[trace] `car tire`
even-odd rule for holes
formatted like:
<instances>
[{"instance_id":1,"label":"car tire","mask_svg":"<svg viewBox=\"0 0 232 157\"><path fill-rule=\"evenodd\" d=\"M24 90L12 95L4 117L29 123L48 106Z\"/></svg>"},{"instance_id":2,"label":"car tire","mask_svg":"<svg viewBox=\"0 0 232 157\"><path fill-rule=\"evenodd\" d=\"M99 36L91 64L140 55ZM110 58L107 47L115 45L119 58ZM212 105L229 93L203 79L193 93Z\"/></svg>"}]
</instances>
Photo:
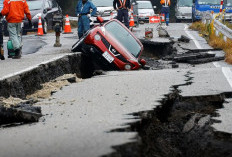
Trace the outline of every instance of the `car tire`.
<instances>
[{"instance_id":1,"label":"car tire","mask_svg":"<svg viewBox=\"0 0 232 157\"><path fill-rule=\"evenodd\" d=\"M176 23L180 23L181 21L182 20L176 19Z\"/></svg>"},{"instance_id":2,"label":"car tire","mask_svg":"<svg viewBox=\"0 0 232 157\"><path fill-rule=\"evenodd\" d=\"M43 25L43 33L46 34L47 34L48 28L47 20L45 18Z\"/></svg>"},{"instance_id":3,"label":"car tire","mask_svg":"<svg viewBox=\"0 0 232 157\"><path fill-rule=\"evenodd\" d=\"M94 66L93 62L92 55L87 55L82 53L81 56L80 69L80 73L82 78L88 78L92 77L95 69Z\"/></svg>"},{"instance_id":4,"label":"car tire","mask_svg":"<svg viewBox=\"0 0 232 157\"><path fill-rule=\"evenodd\" d=\"M27 31L23 30L22 33L22 35L27 35Z\"/></svg>"},{"instance_id":5,"label":"car tire","mask_svg":"<svg viewBox=\"0 0 232 157\"><path fill-rule=\"evenodd\" d=\"M196 22L196 19L193 13L192 14L192 22Z\"/></svg>"}]
</instances>

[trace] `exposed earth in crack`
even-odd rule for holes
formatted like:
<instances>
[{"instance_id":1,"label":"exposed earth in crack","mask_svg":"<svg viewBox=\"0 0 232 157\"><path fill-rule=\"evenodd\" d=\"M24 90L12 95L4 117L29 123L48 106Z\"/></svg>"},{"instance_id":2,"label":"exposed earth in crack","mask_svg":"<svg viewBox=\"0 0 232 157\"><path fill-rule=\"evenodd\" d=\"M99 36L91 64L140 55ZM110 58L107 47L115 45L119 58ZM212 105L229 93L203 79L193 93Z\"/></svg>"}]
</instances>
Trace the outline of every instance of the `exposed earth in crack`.
<instances>
[{"instance_id":1,"label":"exposed earth in crack","mask_svg":"<svg viewBox=\"0 0 232 157\"><path fill-rule=\"evenodd\" d=\"M172 92L168 94L160 101L161 105L151 111L141 112L132 114L136 119L140 118L141 121L129 124L129 128L120 128L112 130L111 132L130 132L135 131L139 133L135 138L136 142L129 143L112 147L116 151L103 157L126 157L130 156L137 157L165 157L169 156L190 157L207 157L211 156L218 157L225 156L227 157L232 156L232 135L220 132L217 132L210 126L214 123L220 122L215 120L212 118L218 116L216 110L222 108L226 97L231 94L223 93L217 95L182 97L181 93L178 89L179 86L186 86L192 83L191 72L186 73L187 80L186 84L178 85L172 87Z\"/></svg>"}]
</instances>

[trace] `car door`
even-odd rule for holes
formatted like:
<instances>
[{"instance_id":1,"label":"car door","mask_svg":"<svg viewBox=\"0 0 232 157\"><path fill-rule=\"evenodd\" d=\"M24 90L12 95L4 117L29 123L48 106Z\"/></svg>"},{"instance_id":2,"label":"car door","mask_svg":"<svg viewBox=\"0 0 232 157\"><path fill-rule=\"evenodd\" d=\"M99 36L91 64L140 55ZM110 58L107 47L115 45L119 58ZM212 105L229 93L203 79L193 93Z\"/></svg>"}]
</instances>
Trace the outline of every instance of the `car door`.
<instances>
[{"instance_id":1,"label":"car door","mask_svg":"<svg viewBox=\"0 0 232 157\"><path fill-rule=\"evenodd\" d=\"M53 14L52 9L52 4L50 0L45 0L44 11L45 9L45 17L43 18L45 18L47 23L48 29L51 29L52 25L52 19L53 15L52 12Z\"/></svg>"}]
</instances>

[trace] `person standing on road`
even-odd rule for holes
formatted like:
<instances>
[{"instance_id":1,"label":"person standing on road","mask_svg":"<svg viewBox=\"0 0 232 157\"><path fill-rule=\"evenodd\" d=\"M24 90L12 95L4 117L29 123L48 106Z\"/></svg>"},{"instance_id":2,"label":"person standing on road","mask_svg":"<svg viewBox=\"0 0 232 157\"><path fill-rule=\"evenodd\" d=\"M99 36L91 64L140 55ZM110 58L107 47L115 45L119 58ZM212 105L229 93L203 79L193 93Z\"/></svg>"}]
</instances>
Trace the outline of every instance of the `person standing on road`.
<instances>
[{"instance_id":1,"label":"person standing on road","mask_svg":"<svg viewBox=\"0 0 232 157\"><path fill-rule=\"evenodd\" d=\"M165 14L166 25L168 26L169 24L169 20L170 8L169 8L171 3L170 0L161 0L160 2L162 6L161 11L162 14Z\"/></svg>"},{"instance_id":2,"label":"person standing on road","mask_svg":"<svg viewBox=\"0 0 232 157\"><path fill-rule=\"evenodd\" d=\"M89 19L90 17L95 15L97 10L97 9L93 4L93 3L87 0L79 0L79 1L76 7L76 14L78 18L78 33L79 39L83 36L85 32L87 32L90 28L90 19ZM92 12L90 14L90 12L92 8Z\"/></svg>"},{"instance_id":3,"label":"person standing on road","mask_svg":"<svg viewBox=\"0 0 232 157\"><path fill-rule=\"evenodd\" d=\"M128 11L129 11L131 7L130 0L114 0L113 2L113 6L116 11L117 9L117 18L121 23L124 19L125 26L128 28L129 28L129 24Z\"/></svg>"},{"instance_id":4,"label":"person standing on road","mask_svg":"<svg viewBox=\"0 0 232 157\"><path fill-rule=\"evenodd\" d=\"M31 26L31 16L28 5L26 1L27 0L4 0L3 4L3 8L0 14L1 18L2 16L6 16L6 18L8 25L7 30L8 28L9 34L9 38L12 42L15 53L15 56L11 57L16 59L18 58L21 58L22 50L21 31L21 25L22 21L24 18L24 14L26 14L26 16L29 22L29 26Z\"/></svg>"}]
</instances>

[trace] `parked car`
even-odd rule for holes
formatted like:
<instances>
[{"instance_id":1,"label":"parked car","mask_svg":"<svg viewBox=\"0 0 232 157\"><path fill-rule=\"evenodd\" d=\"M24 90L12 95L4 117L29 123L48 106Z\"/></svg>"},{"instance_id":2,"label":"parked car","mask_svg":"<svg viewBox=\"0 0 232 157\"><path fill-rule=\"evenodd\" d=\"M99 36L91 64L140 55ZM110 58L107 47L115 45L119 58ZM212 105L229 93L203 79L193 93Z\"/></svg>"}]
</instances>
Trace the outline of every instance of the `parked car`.
<instances>
[{"instance_id":1,"label":"parked car","mask_svg":"<svg viewBox=\"0 0 232 157\"><path fill-rule=\"evenodd\" d=\"M152 5L151 1L137 1L138 5L138 11L139 21L149 21L149 16L153 16L155 14L154 9L155 7L156 9L156 6L152 6Z\"/></svg>"},{"instance_id":2,"label":"parked car","mask_svg":"<svg viewBox=\"0 0 232 157\"><path fill-rule=\"evenodd\" d=\"M122 24L122 23L115 19L114 19L102 24L94 27L90 30L72 46L72 51L75 52L81 51L83 55L88 56L92 56L94 62L98 65L104 70L136 70L144 66L145 66L145 60L140 59L141 54L143 50L143 46L139 40L135 37L131 31ZM100 17L97 17L99 23L103 23L104 20Z\"/></svg>"},{"instance_id":3,"label":"parked car","mask_svg":"<svg viewBox=\"0 0 232 157\"><path fill-rule=\"evenodd\" d=\"M46 34L49 29L52 29L53 21L52 23L53 15L56 14L61 13L62 15L62 10L55 0L27 0L28 5L32 16L32 27L29 27L29 24L27 19L26 16L24 17L23 24L23 31L25 35L28 32L38 31L38 25L39 17L41 16L42 23L43 29L44 34Z\"/></svg>"},{"instance_id":4,"label":"parked car","mask_svg":"<svg viewBox=\"0 0 232 157\"><path fill-rule=\"evenodd\" d=\"M7 29L7 22L5 18L6 17L2 17L1 22L2 20L2 28L4 36L8 36L9 34L8 30ZM2 11L3 7L3 1L5 0L0 0L0 13Z\"/></svg>"},{"instance_id":5,"label":"parked car","mask_svg":"<svg viewBox=\"0 0 232 157\"><path fill-rule=\"evenodd\" d=\"M177 0L177 4L175 8L175 12L176 22L180 22L184 20L192 20L192 4L193 4L192 0Z\"/></svg>"},{"instance_id":6,"label":"parked car","mask_svg":"<svg viewBox=\"0 0 232 157\"><path fill-rule=\"evenodd\" d=\"M117 11L114 10L113 5L113 0L89 0L96 6L97 10L96 15L90 18L91 20L90 26L91 24L92 26L98 23L97 19L95 19L99 16L101 16L103 18L104 22L106 22L110 20L111 19L115 18L117 15Z\"/></svg>"}]
</instances>

